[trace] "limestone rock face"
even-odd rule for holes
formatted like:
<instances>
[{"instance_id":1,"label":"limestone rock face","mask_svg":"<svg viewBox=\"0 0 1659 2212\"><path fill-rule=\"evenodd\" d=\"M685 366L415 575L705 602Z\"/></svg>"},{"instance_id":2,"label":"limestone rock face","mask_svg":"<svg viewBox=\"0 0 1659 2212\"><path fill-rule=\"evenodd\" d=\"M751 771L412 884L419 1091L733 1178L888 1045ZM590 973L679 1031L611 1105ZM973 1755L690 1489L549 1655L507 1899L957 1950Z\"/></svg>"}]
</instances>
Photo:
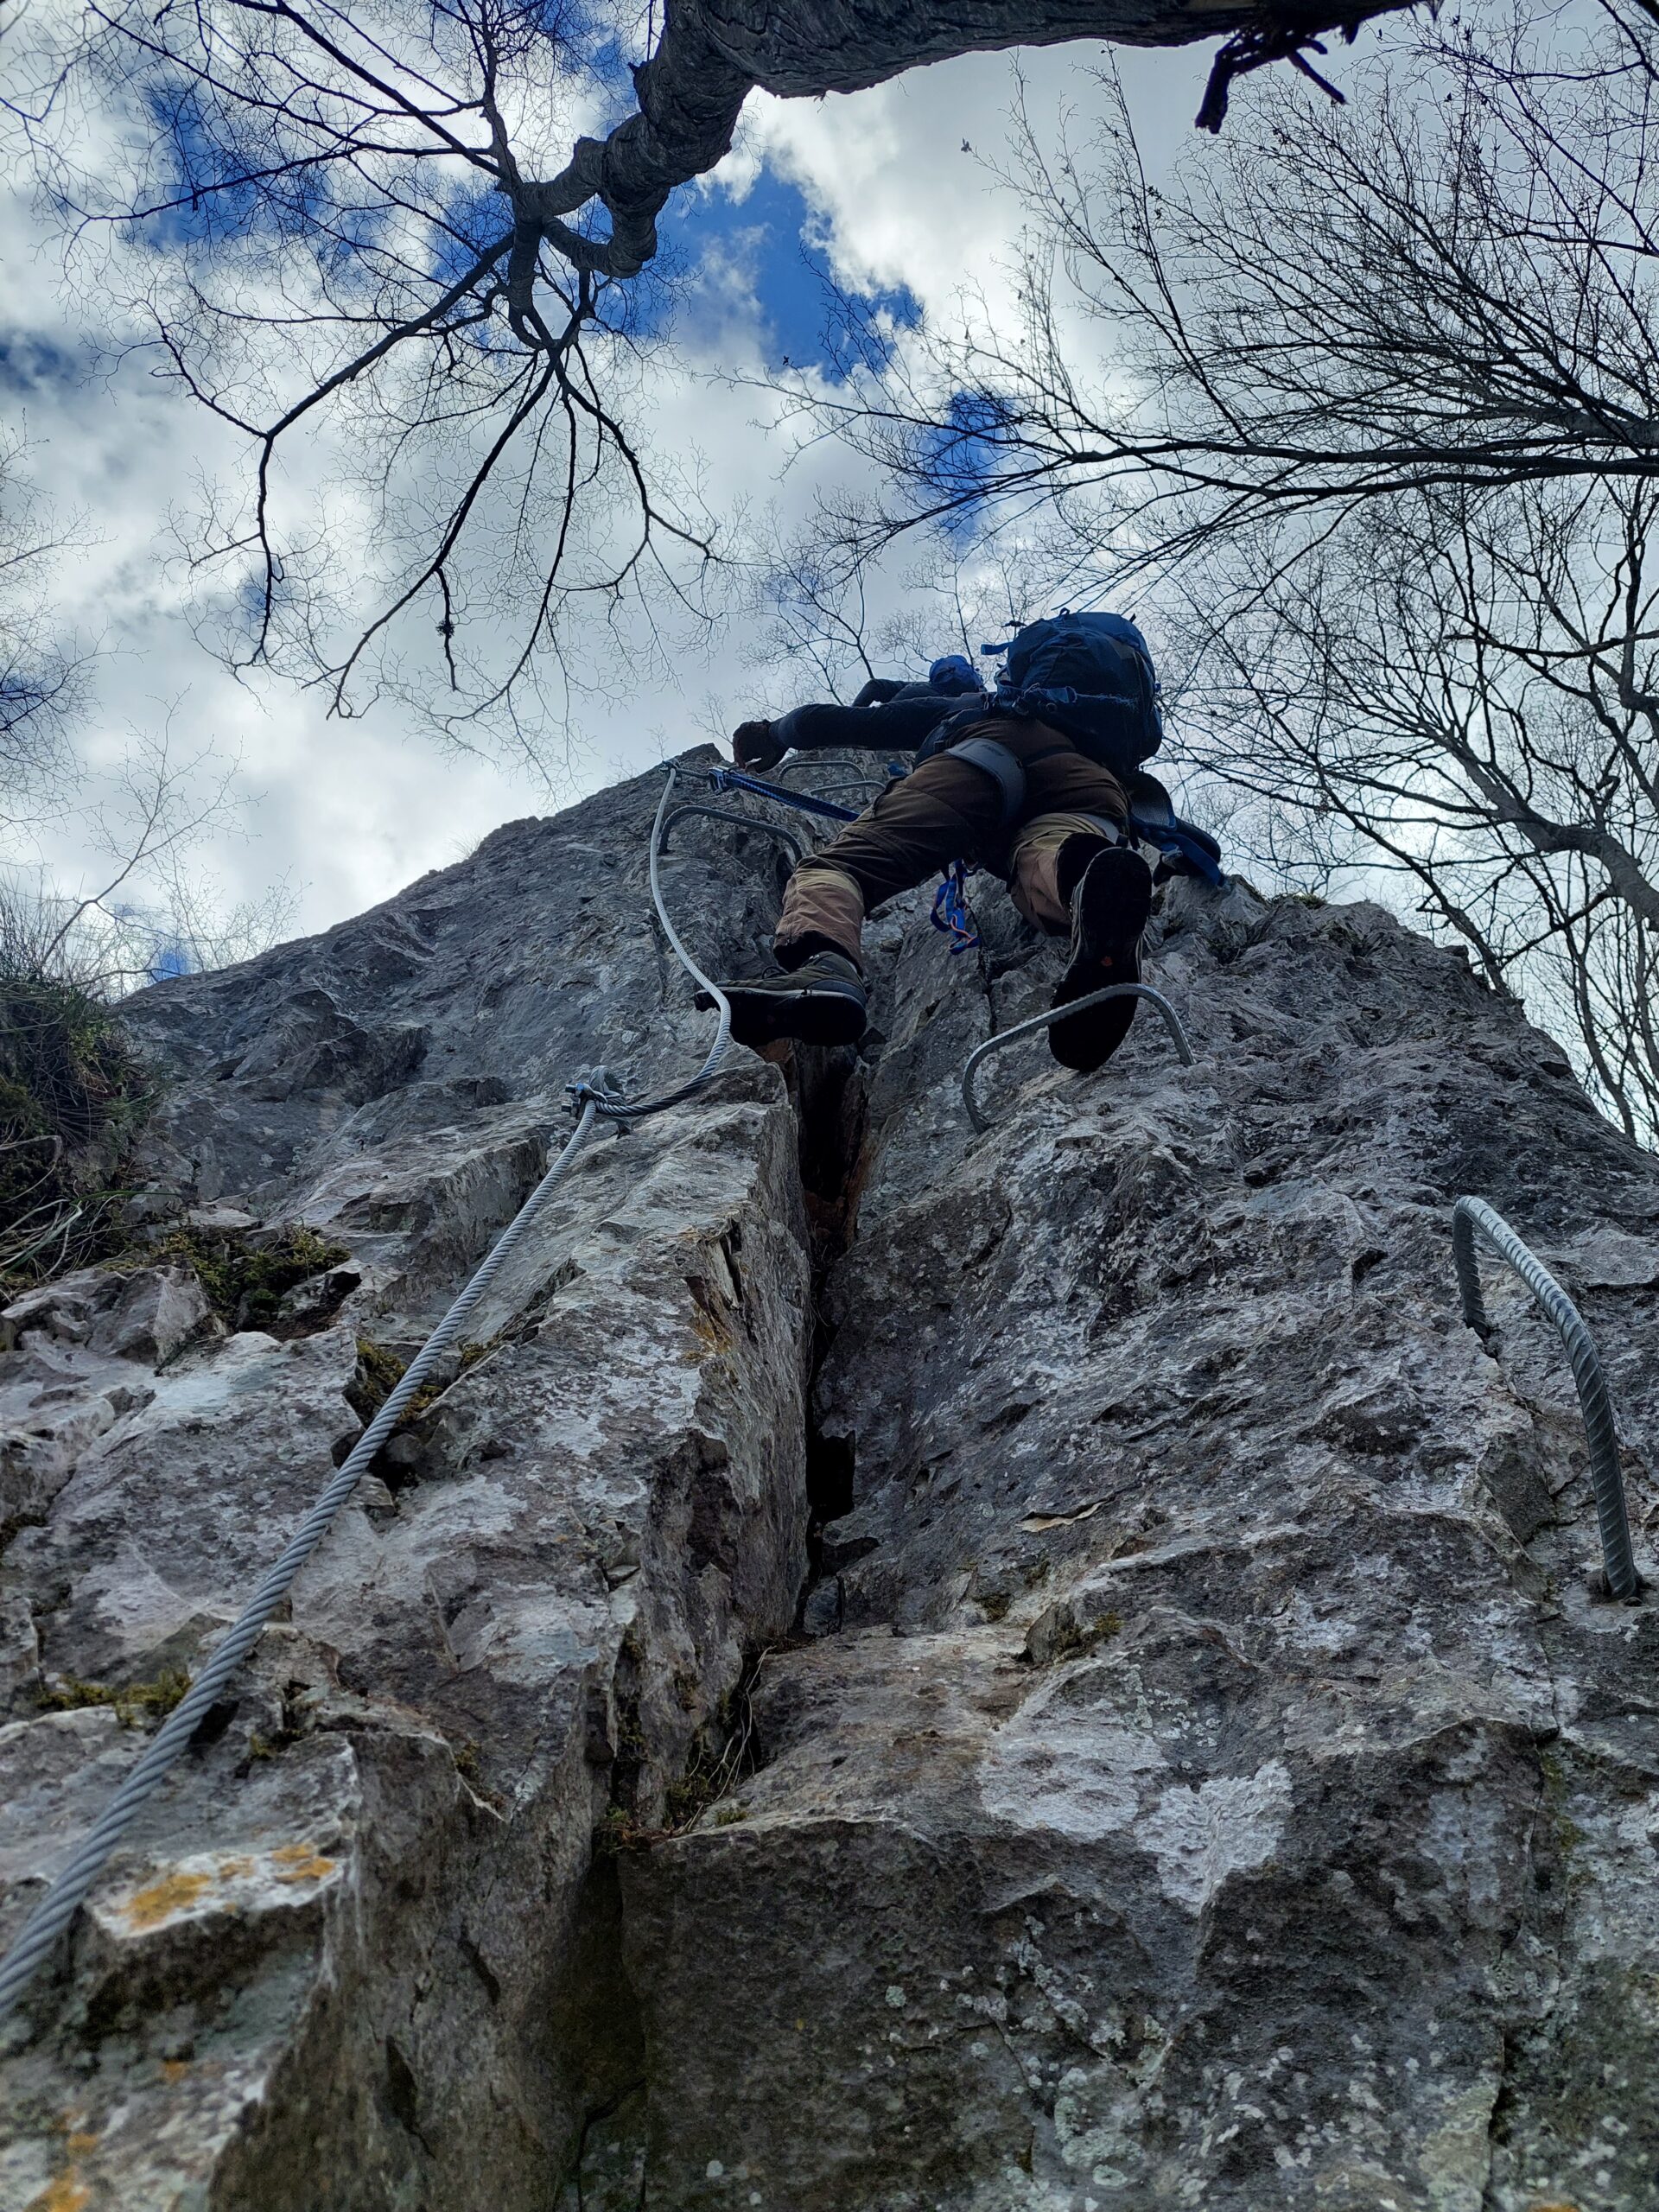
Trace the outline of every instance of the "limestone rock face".
<instances>
[{"instance_id":1,"label":"limestone rock face","mask_svg":"<svg viewBox=\"0 0 1659 2212\"><path fill-rule=\"evenodd\" d=\"M110 1868L56 1984L44 1978L7 2031L0 2205L327 2207L546 2205L582 2133L587 2066L605 2069L626 2029L578 1994L596 1834L664 1826L670 1792L722 1742L748 1654L789 1633L805 1567L804 1409L810 1283L794 1120L779 1072L751 1059L696 1105L588 1148L475 1322L475 1356L360 1487L223 1707ZM0 1935L7 1938L143 1745L144 1721L228 1622L361 1427L363 1382L414 1349L567 1134L563 1084L607 1056L642 1082L695 1065L707 1025L670 981L643 884L656 779L558 819L499 831L470 861L321 940L147 995L133 1020L174 1079L156 1144L155 1201L275 1226L302 1218L350 1250L333 1291L265 1332L226 1332L178 1265L75 1276L12 1309L0 1372L5 1425ZM671 868L693 926L726 957L743 957L770 892L768 846L715 830L708 854Z\"/></svg>"},{"instance_id":2,"label":"limestone rock face","mask_svg":"<svg viewBox=\"0 0 1659 2212\"><path fill-rule=\"evenodd\" d=\"M1582 1427L1560 1344L1496 1264L1484 1344L1459 1319L1448 1231L1459 1192L1491 1199L1578 1299L1609 1364L1643 1560L1659 1435L1659 1167L1593 1113L1556 1049L1466 969L1382 914L1173 885L1155 925L1150 972L1184 1011L1198 1059L1185 1070L1145 1014L1107 1071L1073 1077L1033 1038L987 1064L977 1136L957 1088L971 1047L1046 1004L1059 962L979 877L980 952L955 958L906 899L872 927L873 1027L860 1053L741 1055L703 1098L588 1147L499 1286L450 1383L385 1449L227 1699L109 1869L60 1958L0 2036L0 2207L571 2212L1143 2212L1143 2209L1625 2212L1659 2196L1659 1742L1655 1606L1599 1598ZM0 1940L9 1937L366 1416L563 1137L563 1084L602 1061L636 1094L690 1071L709 1031L653 924L643 881L656 775L493 837L469 860L326 938L143 995L134 1027L173 1076L144 1208L257 1244L302 1222L340 1248L261 1331L215 1310L182 1242L21 1300L0 1353ZM715 972L760 965L779 884L773 841L697 819L664 870L677 922Z\"/></svg>"}]
</instances>

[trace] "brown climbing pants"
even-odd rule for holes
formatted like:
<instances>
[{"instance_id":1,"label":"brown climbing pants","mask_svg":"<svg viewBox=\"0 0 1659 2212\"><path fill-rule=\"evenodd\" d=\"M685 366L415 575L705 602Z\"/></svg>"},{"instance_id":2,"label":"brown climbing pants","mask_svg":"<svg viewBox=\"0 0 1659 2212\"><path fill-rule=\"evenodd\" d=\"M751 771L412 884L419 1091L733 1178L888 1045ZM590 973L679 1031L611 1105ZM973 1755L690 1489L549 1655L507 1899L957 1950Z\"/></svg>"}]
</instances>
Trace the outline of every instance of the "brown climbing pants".
<instances>
[{"instance_id":1,"label":"brown climbing pants","mask_svg":"<svg viewBox=\"0 0 1659 2212\"><path fill-rule=\"evenodd\" d=\"M1013 824L1002 823L1002 791L989 772L946 751L934 756L881 792L872 806L818 852L804 860L790 880L774 939L781 965L791 967L816 950L834 949L858 962L864 915L962 856L1007 876L1014 904L1029 920L1049 934L1064 934L1071 924L1058 876L1061 849L1074 836L1100 842L1102 831L1088 815L1126 822L1129 807L1122 785L1109 771L1084 756L1061 733L1034 721L997 720L974 732L993 737L1015 755L1027 772L1025 803Z\"/></svg>"}]
</instances>

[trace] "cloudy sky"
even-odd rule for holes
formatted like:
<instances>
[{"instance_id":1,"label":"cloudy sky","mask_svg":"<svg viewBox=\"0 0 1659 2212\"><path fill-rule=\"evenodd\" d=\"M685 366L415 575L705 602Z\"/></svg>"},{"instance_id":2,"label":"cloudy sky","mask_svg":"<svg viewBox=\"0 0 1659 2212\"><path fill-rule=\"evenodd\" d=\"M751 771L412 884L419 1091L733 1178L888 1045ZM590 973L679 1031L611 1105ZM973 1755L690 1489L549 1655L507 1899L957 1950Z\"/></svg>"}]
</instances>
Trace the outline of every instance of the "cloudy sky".
<instances>
[{"instance_id":1,"label":"cloudy sky","mask_svg":"<svg viewBox=\"0 0 1659 2212\"><path fill-rule=\"evenodd\" d=\"M729 632L620 688L624 696L578 709L574 752L556 792L522 766L447 753L392 704L347 722L329 720L322 698L272 680L253 687L234 680L197 641L171 520L214 474L233 479L240 459L230 438L137 353L89 376L86 363L121 334L93 293L63 287L55 241L31 211L19 182L0 212L5 280L0 327L0 393L8 423L29 439L32 477L60 518L78 520L85 542L60 569L56 594L69 625L99 642L93 709L79 736L88 799L98 801L131 744L166 733L175 760L200 760L200 784L234 765L233 804L192 863L226 904L286 886L295 899L291 929L323 927L465 853L495 823L577 796L705 734L712 715L741 715L753 677ZM683 269L677 370L663 369L663 411L682 450L696 455L720 499L804 507L811 468L779 479L783 442L760 425L764 397L731 384L729 375L823 359L823 295L811 253L862 292L916 302L927 316L946 315L964 280L996 293L1019 222L1014 199L990 171L1007 145L1013 77L1009 58L972 56L863 93L807 104L753 98L736 150L714 178L677 200L665 229ZM1121 58L1139 132L1152 157L1205 149L1190 129L1208 66L1210 48ZM1097 49L1072 46L1020 56L1033 111L1091 107ZM67 887L91 882L99 864L83 819L64 812L40 828L34 849Z\"/></svg>"}]
</instances>

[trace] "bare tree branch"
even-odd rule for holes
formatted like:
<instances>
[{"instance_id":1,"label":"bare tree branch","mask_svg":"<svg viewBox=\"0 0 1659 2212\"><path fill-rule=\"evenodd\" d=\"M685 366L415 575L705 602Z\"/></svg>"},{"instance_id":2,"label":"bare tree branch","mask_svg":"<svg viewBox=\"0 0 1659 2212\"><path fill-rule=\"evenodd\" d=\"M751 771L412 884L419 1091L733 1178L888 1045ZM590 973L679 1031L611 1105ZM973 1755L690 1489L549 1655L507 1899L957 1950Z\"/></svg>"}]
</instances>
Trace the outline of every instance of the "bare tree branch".
<instances>
[{"instance_id":1,"label":"bare tree branch","mask_svg":"<svg viewBox=\"0 0 1659 2212\"><path fill-rule=\"evenodd\" d=\"M1022 44L1113 37L1154 46L1236 35L1263 60L1400 3L1287 0L1191 10L1179 0L953 0L947 7L791 0L760 11L736 0L673 0L647 53L634 17L550 0L92 0L85 13L42 10L12 35L5 100L85 284L106 313L130 312L162 371L251 446L247 511L219 509L190 550L198 579L219 593L215 634L233 665L283 668L352 713L388 689L462 745L499 725L525 739L543 671L569 687L588 610L657 597L673 620L695 611L718 539L695 483L677 479L652 450L639 391L639 353L666 325L663 283L651 272L670 195L718 163L753 88L799 99L870 86L946 56ZM375 558L353 578L369 615L329 572L330 505L366 531ZM304 499L322 439L343 463Z\"/></svg>"}]
</instances>

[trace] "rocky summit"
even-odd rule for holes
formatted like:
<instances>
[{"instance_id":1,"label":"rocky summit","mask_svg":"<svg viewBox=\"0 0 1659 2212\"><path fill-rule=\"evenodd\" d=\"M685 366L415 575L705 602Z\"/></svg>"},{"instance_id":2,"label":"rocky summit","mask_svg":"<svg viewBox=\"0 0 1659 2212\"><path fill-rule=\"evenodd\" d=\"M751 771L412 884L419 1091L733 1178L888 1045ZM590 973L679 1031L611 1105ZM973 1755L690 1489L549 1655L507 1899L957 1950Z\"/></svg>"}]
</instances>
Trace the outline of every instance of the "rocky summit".
<instances>
[{"instance_id":1,"label":"rocky summit","mask_svg":"<svg viewBox=\"0 0 1659 2212\"><path fill-rule=\"evenodd\" d=\"M1060 958L978 877L979 950L957 957L911 899L872 927L873 1026L859 1052L736 1053L699 1098L587 1144L434 1385L423 1392L0 2036L0 2207L18 2212L1624 2212L1659 2203L1659 1610L1601 1590L1583 1426L1559 1338L1508 1270L1486 1262L1491 1333L1463 1325L1452 1269L1451 1205L1467 1192L1495 1205L1577 1300L1605 1356L1645 1572L1659 1439L1659 1165L1599 1116L1556 1046L1468 969L1381 912L1172 884L1156 916L1147 972L1186 1020L1191 1068L1147 1009L1106 1071L1073 1077L1031 1037L985 1063L978 1135L958 1092L968 1052L1047 1002ZM711 1032L652 915L645 850L661 772L493 834L472 857L328 934L132 1000L130 1023L161 1084L127 1253L11 1306L0 1370L0 1945L16 1929L571 1126L565 1084L602 1065L633 1096L684 1080ZM714 973L761 967L787 852L763 831L694 816L676 825L662 879L677 924Z\"/></svg>"}]
</instances>

